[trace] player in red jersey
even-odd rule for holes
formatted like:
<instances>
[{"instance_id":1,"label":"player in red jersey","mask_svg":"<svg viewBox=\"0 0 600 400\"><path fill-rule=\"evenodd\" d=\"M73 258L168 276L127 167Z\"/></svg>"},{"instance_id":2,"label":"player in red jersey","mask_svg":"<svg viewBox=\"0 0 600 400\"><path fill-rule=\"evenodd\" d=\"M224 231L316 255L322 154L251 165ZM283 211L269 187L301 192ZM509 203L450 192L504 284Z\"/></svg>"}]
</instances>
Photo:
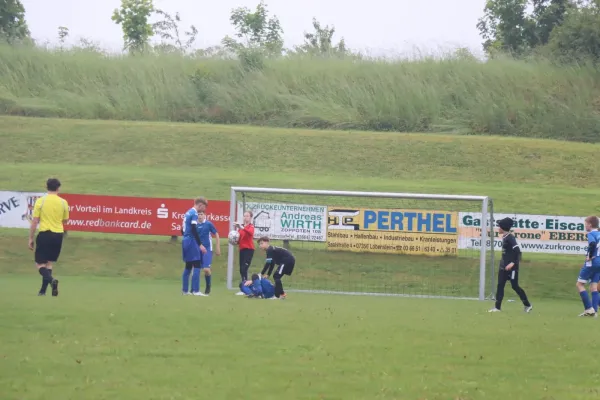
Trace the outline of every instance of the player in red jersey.
<instances>
[{"instance_id":1,"label":"player in red jersey","mask_svg":"<svg viewBox=\"0 0 600 400\"><path fill-rule=\"evenodd\" d=\"M254 238L254 226L252 222L253 215L252 211L245 211L243 218L243 224L235 223L236 227L240 235L238 244L239 248L239 257L241 281L245 283L248 279L248 272L251 264L255 249ZM243 292L239 292L238 295L243 295Z\"/></svg>"}]
</instances>

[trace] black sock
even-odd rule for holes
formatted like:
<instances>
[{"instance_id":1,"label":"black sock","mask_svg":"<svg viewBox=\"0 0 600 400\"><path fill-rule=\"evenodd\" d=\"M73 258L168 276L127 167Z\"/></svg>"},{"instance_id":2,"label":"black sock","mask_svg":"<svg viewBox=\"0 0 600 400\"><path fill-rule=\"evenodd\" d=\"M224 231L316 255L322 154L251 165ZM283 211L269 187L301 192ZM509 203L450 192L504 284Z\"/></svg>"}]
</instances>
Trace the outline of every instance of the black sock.
<instances>
[{"instance_id":1,"label":"black sock","mask_svg":"<svg viewBox=\"0 0 600 400\"><path fill-rule=\"evenodd\" d=\"M282 294L284 294L283 286L280 278L275 278L275 297L279 298Z\"/></svg>"},{"instance_id":2,"label":"black sock","mask_svg":"<svg viewBox=\"0 0 600 400\"><path fill-rule=\"evenodd\" d=\"M42 277L42 287L41 285L40 293L45 294L48 286L52 281L53 280L52 275L52 271L45 267L41 267L40 269L39 267L39 272Z\"/></svg>"}]
</instances>

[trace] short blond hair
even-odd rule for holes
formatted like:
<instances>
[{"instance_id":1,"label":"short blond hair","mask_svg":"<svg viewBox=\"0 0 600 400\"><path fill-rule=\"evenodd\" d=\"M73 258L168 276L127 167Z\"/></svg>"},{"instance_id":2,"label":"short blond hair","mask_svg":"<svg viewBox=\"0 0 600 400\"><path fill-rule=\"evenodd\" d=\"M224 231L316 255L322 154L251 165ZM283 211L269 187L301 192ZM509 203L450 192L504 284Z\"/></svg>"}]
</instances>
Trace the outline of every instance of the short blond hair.
<instances>
[{"instance_id":1,"label":"short blond hair","mask_svg":"<svg viewBox=\"0 0 600 400\"><path fill-rule=\"evenodd\" d=\"M194 203L195 205L202 204L205 206L209 205L208 204L208 200L206 198L202 197L197 197L196 199L195 197Z\"/></svg>"}]
</instances>

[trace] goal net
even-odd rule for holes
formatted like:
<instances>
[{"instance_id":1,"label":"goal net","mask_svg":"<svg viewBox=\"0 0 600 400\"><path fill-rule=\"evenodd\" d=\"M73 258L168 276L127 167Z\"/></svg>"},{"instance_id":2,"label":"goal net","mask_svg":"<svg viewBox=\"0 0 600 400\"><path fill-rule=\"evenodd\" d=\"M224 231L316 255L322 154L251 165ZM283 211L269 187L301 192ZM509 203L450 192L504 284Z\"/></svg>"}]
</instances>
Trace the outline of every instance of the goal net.
<instances>
[{"instance_id":1,"label":"goal net","mask_svg":"<svg viewBox=\"0 0 600 400\"><path fill-rule=\"evenodd\" d=\"M302 291L328 293L432 297L475 299L483 300L492 296L494 276L494 253L492 249L489 229L493 224L493 204L488 196L437 195L401 193L353 192L266 188L232 187L230 209L230 231L234 222L242 221L244 211L251 211L256 239L267 235L273 245L288 248L296 257L296 266L292 276L283 278L286 291ZM240 281L238 248L229 244L227 281L228 289L236 289ZM265 254L257 245L248 276L260 272L265 263Z\"/></svg>"}]
</instances>

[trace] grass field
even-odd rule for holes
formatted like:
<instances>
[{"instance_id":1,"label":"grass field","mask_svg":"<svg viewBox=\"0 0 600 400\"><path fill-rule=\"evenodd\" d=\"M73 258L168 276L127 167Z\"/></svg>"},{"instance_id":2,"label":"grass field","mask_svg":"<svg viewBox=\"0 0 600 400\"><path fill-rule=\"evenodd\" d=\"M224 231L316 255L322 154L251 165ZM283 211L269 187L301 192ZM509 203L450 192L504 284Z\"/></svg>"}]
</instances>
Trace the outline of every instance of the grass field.
<instances>
[{"instance_id":1,"label":"grass field","mask_svg":"<svg viewBox=\"0 0 600 400\"><path fill-rule=\"evenodd\" d=\"M225 257L217 259L214 268L214 290L209 298L179 297L179 246L163 238L70 233L55 275L61 280L61 295L55 299L34 297L40 278L32 267L24 231L0 229L0 399L190 399L207 396L217 399L246 398L337 399L580 399L599 398L597 368L588 355L598 353L595 341L581 349L581 336L594 333L598 320L573 318L581 311L573 285L580 258L526 254L520 279L535 305L534 314L523 314L519 302L507 302L501 315L488 315L489 302L292 294L285 302L252 301L234 296L224 289ZM493 196L497 213L515 211L541 214L578 215L597 213L596 191L588 186L598 145L520 139L412 134L310 131L193 124L93 121L0 117L0 190L41 190L48 175L58 174L66 192L150 196L227 198L230 185L476 194ZM437 285L437 292L476 289L476 270L456 259L403 258L404 276L364 274L366 264L374 271L398 262L395 257L370 255L357 261L342 253L327 253L308 247L297 247L299 277L328 282L341 274L365 286L374 279L404 286L407 293L418 294L422 284ZM439 268L450 268L456 275L441 274ZM288 157L275 156L286 149ZM516 298L508 288L508 299Z\"/></svg>"},{"instance_id":2,"label":"grass field","mask_svg":"<svg viewBox=\"0 0 600 400\"><path fill-rule=\"evenodd\" d=\"M0 46L0 114L52 117L249 124L286 127L335 128L386 131L447 131L598 142L600 137L598 105L600 69L596 66L558 66L547 60L516 60L497 58L483 62L474 58L451 54L441 57L399 61L315 59L291 57L265 61L265 68L259 71L246 71L236 60L202 59L164 55L150 55L137 57L109 56L88 51L58 51Z\"/></svg>"}]
</instances>

